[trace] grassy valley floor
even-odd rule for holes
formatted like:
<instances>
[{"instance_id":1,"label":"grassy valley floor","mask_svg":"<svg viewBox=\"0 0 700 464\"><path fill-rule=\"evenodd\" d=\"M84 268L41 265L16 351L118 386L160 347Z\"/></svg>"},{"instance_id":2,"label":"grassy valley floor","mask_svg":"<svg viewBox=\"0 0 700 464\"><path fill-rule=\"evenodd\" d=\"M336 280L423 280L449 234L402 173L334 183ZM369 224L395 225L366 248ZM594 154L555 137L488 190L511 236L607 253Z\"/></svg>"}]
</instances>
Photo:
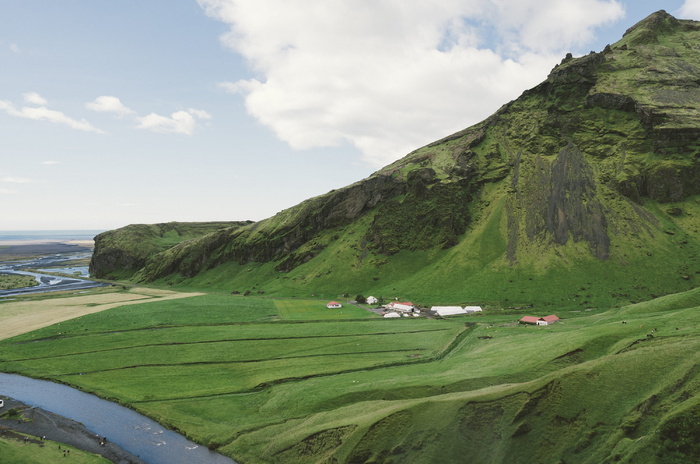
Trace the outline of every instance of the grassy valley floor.
<instances>
[{"instance_id":1,"label":"grassy valley floor","mask_svg":"<svg viewBox=\"0 0 700 464\"><path fill-rule=\"evenodd\" d=\"M340 310L325 309L325 301L257 298L211 293L172 301L164 298L107 309L0 341L0 370L61 381L127 405L243 463L424 462L530 463L535 462L690 462L700 455L695 438L700 435L700 383L697 352L700 347L700 289L614 310L559 311L560 323L544 327L517 325L517 320L528 312L489 310L481 314L444 319L409 318L383 319L362 308L347 305ZM11 311L17 303L7 302L0 307Z\"/></svg>"}]
</instances>

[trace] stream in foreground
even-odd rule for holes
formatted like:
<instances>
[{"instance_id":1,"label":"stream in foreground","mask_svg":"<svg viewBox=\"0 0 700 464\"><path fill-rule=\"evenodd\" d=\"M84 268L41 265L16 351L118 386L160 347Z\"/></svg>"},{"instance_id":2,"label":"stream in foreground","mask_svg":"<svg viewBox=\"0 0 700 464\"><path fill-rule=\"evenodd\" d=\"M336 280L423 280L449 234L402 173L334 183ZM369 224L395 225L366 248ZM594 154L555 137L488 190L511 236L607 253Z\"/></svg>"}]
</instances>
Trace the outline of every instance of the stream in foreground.
<instances>
[{"instance_id":1,"label":"stream in foreground","mask_svg":"<svg viewBox=\"0 0 700 464\"><path fill-rule=\"evenodd\" d=\"M82 423L86 428L100 436L106 436L109 440L135 456L150 464L237 464L233 460L188 440L181 435L166 429L154 421L132 410L62 384L28 378L19 375L0 373L0 395L9 396L27 404Z\"/></svg>"}]
</instances>

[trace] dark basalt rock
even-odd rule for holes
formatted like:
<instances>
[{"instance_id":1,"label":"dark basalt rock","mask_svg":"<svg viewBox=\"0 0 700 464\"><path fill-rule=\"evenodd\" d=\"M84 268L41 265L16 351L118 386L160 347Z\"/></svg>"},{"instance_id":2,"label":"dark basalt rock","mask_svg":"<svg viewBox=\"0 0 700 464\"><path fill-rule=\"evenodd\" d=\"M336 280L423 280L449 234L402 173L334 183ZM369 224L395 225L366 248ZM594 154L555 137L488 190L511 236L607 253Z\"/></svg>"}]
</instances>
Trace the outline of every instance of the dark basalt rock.
<instances>
[{"instance_id":1,"label":"dark basalt rock","mask_svg":"<svg viewBox=\"0 0 700 464\"><path fill-rule=\"evenodd\" d=\"M584 102L584 107L586 108L597 107L605 109L609 109L630 112L634 112L636 108L636 102L631 97L624 95L609 93L596 93L587 96Z\"/></svg>"},{"instance_id":2,"label":"dark basalt rock","mask_svg":"<svg viewBox=\"0 0 700 464\"><path fill-rule=\"evenodd\" d=\"M546 215L546 222L547 228L558 244L563 245L572 237L574 241L587 241L592 254L600 259L608 259L610 249L610 240L607 234L607 227L606 218L601 205L596 196L596 184L592 168L585 160L580 150L571 143L561 151L552 166L551 193Z\"/></svg>"}]
</instances>

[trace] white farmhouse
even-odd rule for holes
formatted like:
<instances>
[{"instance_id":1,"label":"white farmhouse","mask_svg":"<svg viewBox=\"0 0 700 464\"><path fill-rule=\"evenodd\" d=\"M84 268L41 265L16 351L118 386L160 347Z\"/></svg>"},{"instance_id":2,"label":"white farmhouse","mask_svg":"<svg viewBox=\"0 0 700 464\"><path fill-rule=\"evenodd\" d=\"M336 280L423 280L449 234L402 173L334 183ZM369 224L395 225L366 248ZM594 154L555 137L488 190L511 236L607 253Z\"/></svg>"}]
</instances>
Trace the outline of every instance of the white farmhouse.
<instances>
[{"instance_id":1,"label":"white farmhouse","mask_svg":"<svg viewBox=\"0 0 700 464\"><path fill-rule=\"evenodd\" d=\"M378 303L378 299L377 298L373 296L370 296L366 298L366 303L369 304L376 304Z\"/></svg>"}]
</instances>

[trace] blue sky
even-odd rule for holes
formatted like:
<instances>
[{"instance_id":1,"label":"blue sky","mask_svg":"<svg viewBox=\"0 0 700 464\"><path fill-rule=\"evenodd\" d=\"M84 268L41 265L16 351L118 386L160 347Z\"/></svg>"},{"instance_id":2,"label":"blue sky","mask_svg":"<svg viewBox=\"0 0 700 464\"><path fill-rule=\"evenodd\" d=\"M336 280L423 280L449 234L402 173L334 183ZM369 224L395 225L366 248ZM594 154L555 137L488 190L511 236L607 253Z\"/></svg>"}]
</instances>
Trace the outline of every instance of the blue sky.
<instances>
[{"instance_id":1,"label":"blue sky","mask_svg":"<svg viewBox=\"0 0 700 464\"><path fill-rule=\"evenodd\" d=\"M543 79L568 51L581 55L618 40L627 28L660 8L682 18L700 19L700 0L412 0L274 0L7 0L0 7L0 230L61 229L111 229L134 223L262 219L303 200L358 181L414 149L478 122Z\"/></svg>"}]
</instances>

